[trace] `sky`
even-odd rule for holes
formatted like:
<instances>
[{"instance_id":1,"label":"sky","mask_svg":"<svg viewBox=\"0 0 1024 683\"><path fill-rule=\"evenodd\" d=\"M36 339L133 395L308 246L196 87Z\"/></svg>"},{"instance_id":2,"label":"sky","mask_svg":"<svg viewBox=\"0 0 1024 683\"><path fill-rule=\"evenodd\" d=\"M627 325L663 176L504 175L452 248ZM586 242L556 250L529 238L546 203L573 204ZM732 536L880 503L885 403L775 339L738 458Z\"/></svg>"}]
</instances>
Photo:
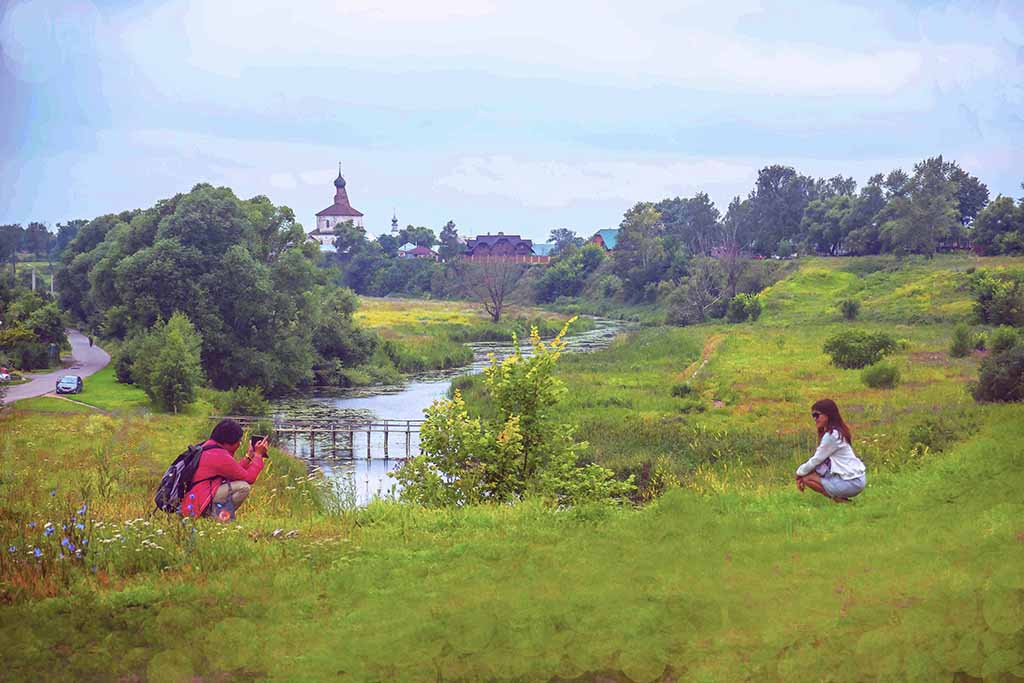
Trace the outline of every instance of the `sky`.
<instances>
[{"instance_id":1,"label":"sky","mask_svg":"<svg viewBox=\"0 0 1024 683\"><path fill-rule=\"evenodd\" d=\"M148 206L202 182L231 187L242 199L261 194L294 210L298 221L311 231L315 213L331 204L340 161L352 205L363 212L369 233L387 232L394 211L401 223L439 228L453 219L463 235L502 231L544 241L552 228L567 227L585 236L617 224L633 203L707 192L723 213L732 197L749 193L760 167L781 162L812 176L852 175L856 181L939 154L955 160L999 194L1019 197L1024 176L1024 2L1013 0L958 2L776 2L769 0L643 2L444 0L0 0L0 223L59 222Z\"/></svg>"}]
</instances>

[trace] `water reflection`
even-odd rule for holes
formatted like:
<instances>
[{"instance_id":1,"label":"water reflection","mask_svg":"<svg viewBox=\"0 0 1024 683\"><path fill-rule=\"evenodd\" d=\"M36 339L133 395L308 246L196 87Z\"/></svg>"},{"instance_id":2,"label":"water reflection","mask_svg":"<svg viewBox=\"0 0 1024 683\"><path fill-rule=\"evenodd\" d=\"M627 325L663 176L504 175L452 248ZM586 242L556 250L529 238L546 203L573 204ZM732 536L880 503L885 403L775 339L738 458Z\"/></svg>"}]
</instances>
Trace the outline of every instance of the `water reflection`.
<instances>
[{"instance_id":1,"label":"water reflection","mask_svg":"<svg viewBox=\"0 0 1024 683\"><path fill-rule=\"evenodd\" d=\"M470 365L459 368L420 374L401 385L364 387L348 389L318 389L302 395L275 400L272 404L275 419L312 421L324 425L346 421L421 420L425 409L434 401L447 396L453 377L481 372L489 363L491 354L500 359L514 352L511 343L473 343L474 359ZM278 445L309 462L310 467L320 467L327 476L343 482L345 487L354 493L358 504L364 505L375 497L394 495L396 480L386 475L401 464L406 454L415 455L420 451L418 433L408 433L389 430L386 440L384 432L369 434L357 432L351 435L347 432L284 435ZM620 321L596 319L594 330L566 337L568 352L589 352L607 347L617 335L634 326ZM530 348L525 346L522 353L529 355Z\"/></svg>"}]
</instances>

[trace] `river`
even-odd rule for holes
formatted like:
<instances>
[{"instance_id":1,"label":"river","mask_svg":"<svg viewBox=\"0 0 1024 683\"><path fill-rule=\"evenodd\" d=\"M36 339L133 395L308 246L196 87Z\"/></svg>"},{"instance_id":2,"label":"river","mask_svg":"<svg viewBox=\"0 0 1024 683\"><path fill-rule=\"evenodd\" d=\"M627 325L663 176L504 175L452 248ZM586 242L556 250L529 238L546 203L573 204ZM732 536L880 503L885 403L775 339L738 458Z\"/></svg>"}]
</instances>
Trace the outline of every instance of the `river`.
<instances>
[{"instance_id":1,"label":"river","mask_svg":"<svg viewBox=\"0 0 1024 683\"><path fill-rule=\"evenodd\" d=\"M421 420L425 409L435 400L447 397L453 377L482 372L492 354L500 359L514 352L511 343L482 342L470 344L475 357L470 365L448 370L416 374L400 385L362 387L347 389L319 389L305 394L274 400L272 404L274 418L284 420L313 420L327 424L344 420ZM403 458L383 458L383 434L374 434L370 447L375 457L366 458L366 434L356 434L354 444L338 442L335 451L329 436L317 441L312 448L308 437L297 437L279 445L296 456L305 459L311 468L317 467L342 490L343 496L355 504L364 505L375 497L393 495L396 482L386 474L400 465ZM568 352L588 352L606 348L616 336L634 327L632 323L596 318L593 330L566 337ZM405 433L391 435L389 443L392 452L405 454ZM418 435L412 434L410 446L412 454L418 453ZM527 345L522 351L528 356L529 349Z\"/></svg>"}]
</instances>

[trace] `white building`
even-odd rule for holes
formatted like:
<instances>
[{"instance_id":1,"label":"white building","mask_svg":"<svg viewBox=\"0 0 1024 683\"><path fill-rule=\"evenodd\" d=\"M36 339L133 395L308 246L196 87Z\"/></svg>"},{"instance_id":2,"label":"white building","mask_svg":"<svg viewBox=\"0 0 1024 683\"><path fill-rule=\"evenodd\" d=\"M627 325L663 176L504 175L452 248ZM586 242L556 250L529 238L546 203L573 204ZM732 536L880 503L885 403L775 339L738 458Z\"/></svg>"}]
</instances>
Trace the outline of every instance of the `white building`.
<instances>
[{"instance_id":1,"label":"white building","mask_svg":"<svg viewBox=\"0 0 1024 683\"><path fill-rule=\"evenodd\" d=\"M335 237L334 228L338 225L350 220L355 226L364 227L363 218L364 214L352 207L349 201L346 190L346 182L341 173L340 162L339 164L339 173L334 182L336 190L333 204L316 214L316 228L308 234L309 238L319 243L321 250L332 251Z\"/></svg>"}]
</instances>

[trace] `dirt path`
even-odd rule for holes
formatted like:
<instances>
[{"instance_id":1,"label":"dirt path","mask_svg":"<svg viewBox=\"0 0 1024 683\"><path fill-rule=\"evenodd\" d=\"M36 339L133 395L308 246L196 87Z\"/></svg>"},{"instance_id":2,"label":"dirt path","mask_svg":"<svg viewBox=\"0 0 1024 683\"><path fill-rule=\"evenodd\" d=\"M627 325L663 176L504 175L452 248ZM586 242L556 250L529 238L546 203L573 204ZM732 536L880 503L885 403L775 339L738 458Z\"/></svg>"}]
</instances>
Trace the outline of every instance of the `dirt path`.
<instances>
[{"instance_id":1,"label":"dirt path","mask_svg":"<svg viewBox=\"0 0 1024 683\"><path fill-rule=\"evenodd\" d=\"M713 354L725 338L724 334L714 334L707 338L703 347L700 359L692 363L681 373L680 378L683 381L695 380L704 369Z\"/></svg>"}]
</instances>

